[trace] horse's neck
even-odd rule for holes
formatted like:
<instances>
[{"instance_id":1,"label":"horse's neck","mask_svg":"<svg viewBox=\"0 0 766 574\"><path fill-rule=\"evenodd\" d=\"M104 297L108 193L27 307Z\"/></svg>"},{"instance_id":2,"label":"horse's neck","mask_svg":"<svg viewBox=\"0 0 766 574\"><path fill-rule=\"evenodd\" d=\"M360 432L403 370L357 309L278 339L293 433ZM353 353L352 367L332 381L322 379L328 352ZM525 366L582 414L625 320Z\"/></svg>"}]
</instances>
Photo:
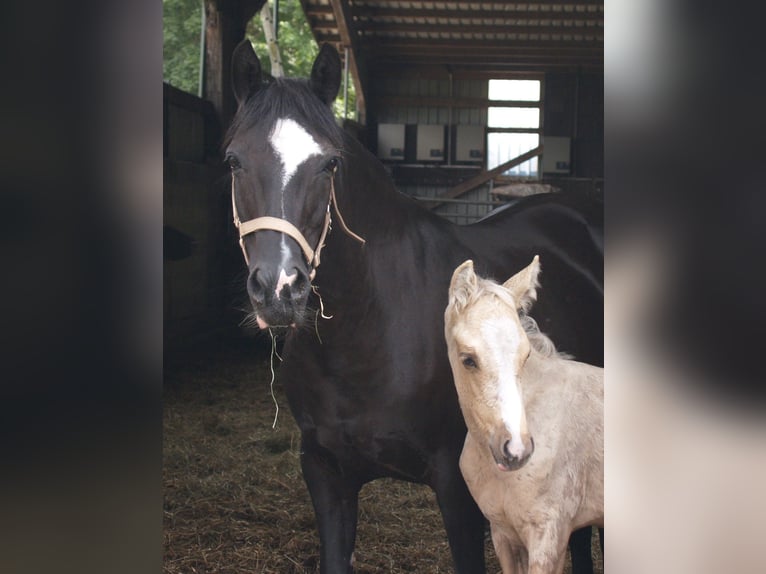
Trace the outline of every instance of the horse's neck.
<instances>
[{"instance_id":1,"label":"horse's neck","mask_svg":"<svg viewBox=\"0 0 766 574\"><path fill-rule=\"evenodd\" d=\"M393 182L381 163L373 156L355 139L347 135L345 141L348 160L344 167L342 187L336 192L340 206L350 214L346 221L350 228L355 225L360 228L379 227L382 222L393 223L397 220L388 219L402 208L400 199Z\"/></svg>"},{"instance_id":2,"label":"horse's neck","mask_svg":"<svg viewBox=\"0 0 766 574\"><path fill-rule=\"evenodd\" d=\"M335 189L338 210L348 230L365 240L364 244L355 239L342 225L337 214L333 214L332 230L330 240L333 244L326 249L326 259L335 258L343 269L354 269L359 266L363 267L388 266L392 258L387 251L400 251L394 260L401 261L407 254L400 252L405 248L406 236L418 233L418 226L414 223L421 217L428 217L427 213L410 199L399 193L383 165L358 142L348 135L345 144L344 164ZM333 280L347 282L349 275L333 274ZM392 271L401 272L407 269L407 265L397 265Z\"/></svg>"},{"instance_id":3,"label":"horse's neck","mask_svg":"<svg viewBox=\"0 0 766 574\"><path fill-rule=\"evenodd\" d=\"M380 242L379 237L386 227L386 222L395 220L393 213L396 208L390 196L397 194L385 171L352 137L347 135L344 142L344 156L340 173L336 175L334 192L336 208L331 214L332 222L318 271L316 284L318 293L322 298L323 312L333 316L333 320L325 323L325 330L335 333L334 327L344 324L346 320L359 320L358 313L366 312L372 299L371 291L376 288L369 272L370 266L377 264L372 253Z\"/></svg>"}]
</instances>

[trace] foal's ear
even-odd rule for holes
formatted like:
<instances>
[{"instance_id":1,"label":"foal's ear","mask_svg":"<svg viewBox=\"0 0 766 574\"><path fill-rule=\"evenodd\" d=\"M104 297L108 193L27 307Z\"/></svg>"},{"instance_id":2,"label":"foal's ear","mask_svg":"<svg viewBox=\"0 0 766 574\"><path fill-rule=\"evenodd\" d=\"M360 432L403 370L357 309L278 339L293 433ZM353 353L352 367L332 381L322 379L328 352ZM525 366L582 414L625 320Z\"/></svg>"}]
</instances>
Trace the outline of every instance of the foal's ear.
<instances>
[{"instance_id":1,"label":"foal's ear","mask_svg":"<svg viewBox=\"0 0 766 574\"><path fill-rule=\"evenodd\" d=\"M449 291L449 299L451 303L458 299L463 299L469 293L475 289L477 285L477 277L474 271L473 261L469 259L464 262L454 270L451 280Z\"/></svg>"},{"instance_id":2,"label":"foal's ear","mask_svg":"<svg viewBox=\"0 0 766 574\"><path fill-rule=\"evenodd\" d=\"M252 47L249 40L245 39L237 45L232 55L232 84L235 97L239 108L252 96L259 90L262 84L262 70L260 62Z\"/></svg>"},{"instance_id":3,"label":"foal's ear","mask_svg":"<svg viewBox=\"0 0 766 574\"><path fill-rule=\"evenodd\" d=\"M323 102L329 105L334 101L339 91L341 80L341 62L337 50L329 44L323 44L314 62L311 73L310 80L310 86L313 90Z\"/></svg>"},{"instance_id":4,"label":"foal's ear","mask_svg":"<svg viewBox=\"0 0 766 574\"><path fill-rule=\"evenodd\" d=\"M539 285L538 278L540 270L539 255L535 256L530 264L507 280L503 285L511 294L516 302L518 308L526 312L537 298L537 288Z\"/></svg>"}]
</instances>

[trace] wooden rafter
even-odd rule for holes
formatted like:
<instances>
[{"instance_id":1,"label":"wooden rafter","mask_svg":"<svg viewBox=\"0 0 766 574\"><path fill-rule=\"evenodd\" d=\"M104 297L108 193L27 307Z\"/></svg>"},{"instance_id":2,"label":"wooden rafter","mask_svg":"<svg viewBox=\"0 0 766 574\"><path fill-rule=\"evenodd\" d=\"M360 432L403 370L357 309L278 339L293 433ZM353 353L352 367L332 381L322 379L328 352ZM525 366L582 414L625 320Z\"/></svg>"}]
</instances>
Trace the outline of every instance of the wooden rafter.
<instances>
[{"instance_id":1,"label":"wooden rafter","mask_svg":"<svg viewBox=\"0 0 766 574\"><path fill-rule=\"evenodd\" d=\"M524 19L540 21L603 21L603 11L538 11L532 12L525 10L481 10L471 9L467 10L439 8L429 9L422 8L418 9L410 8L404 10L398 8L372 7L360 6L357 16L361 25L370 20L411 19L452 19L457 18L463 20L515 20ZM319 6L315 9L311 9L311 13L316 14L327 13L322 10L323 6Z\"/></svg>"}]
</instances>

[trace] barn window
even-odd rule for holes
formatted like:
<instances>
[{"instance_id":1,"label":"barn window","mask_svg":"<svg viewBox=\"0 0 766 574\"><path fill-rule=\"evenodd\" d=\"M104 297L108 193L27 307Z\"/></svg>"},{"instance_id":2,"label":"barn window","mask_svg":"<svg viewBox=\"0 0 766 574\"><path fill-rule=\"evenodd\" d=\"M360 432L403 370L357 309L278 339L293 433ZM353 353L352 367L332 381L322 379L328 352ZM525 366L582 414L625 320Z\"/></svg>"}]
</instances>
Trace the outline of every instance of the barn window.
<instances>
[{"instance_id":1,"label":"barn window","mask_svg":"<svg viewBox=\"0 0 766 574\"><path fill-rule=\"evenodd\" d=\"M491 169L537 147L540 142L541 94L541 81L536 79L489 79L488 95L489 99L487 130L487 168ZM506 171L504 175L520 177L538 177L538 158L535 157Z\"/></svg>"}]
</instances>

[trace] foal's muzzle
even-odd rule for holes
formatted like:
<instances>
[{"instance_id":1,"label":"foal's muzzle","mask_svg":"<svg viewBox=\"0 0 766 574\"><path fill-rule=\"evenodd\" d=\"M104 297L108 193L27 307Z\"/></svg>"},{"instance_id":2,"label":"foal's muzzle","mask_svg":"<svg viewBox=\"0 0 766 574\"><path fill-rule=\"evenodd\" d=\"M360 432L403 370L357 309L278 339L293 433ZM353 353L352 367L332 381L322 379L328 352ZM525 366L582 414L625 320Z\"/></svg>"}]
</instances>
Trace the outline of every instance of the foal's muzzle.
<instances>
[{"instance_id":1,"label":"foal's muzzle","mask_svg":"<svg viewBox=\"0 0 766 574\"><path fill-rule=\"evenodd\" d=\"M518 470L526 464L534 452L534 441L531 436L527 436L522 441L524 446L523 452L514 454L511 450L511 441L505 438L501 439L499 445L493 443L489 446L498 468L502 471L511 471Z\"/></svg>"}]
</instances>

